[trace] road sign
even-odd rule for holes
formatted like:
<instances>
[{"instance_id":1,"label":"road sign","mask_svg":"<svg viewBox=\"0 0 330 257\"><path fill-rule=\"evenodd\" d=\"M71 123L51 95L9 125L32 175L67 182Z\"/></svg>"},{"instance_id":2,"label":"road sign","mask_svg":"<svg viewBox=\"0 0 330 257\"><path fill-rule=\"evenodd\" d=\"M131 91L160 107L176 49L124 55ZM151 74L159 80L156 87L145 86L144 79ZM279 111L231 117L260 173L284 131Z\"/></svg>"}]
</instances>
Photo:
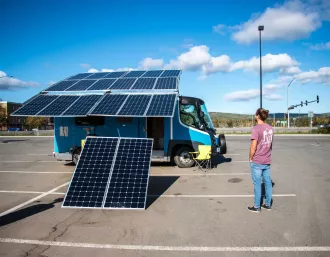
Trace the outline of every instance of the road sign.
<instances>
[{"instance_id":1,"label":"road sign","mask_svg":"<svg viewBox=\"0 0 330 257\"><path fill-rule=\"evenodd\" d=\"M308 112L308 117L311 118L315 117L314 116L314 113L311 111Z\"/></svg>"}]
</instances>

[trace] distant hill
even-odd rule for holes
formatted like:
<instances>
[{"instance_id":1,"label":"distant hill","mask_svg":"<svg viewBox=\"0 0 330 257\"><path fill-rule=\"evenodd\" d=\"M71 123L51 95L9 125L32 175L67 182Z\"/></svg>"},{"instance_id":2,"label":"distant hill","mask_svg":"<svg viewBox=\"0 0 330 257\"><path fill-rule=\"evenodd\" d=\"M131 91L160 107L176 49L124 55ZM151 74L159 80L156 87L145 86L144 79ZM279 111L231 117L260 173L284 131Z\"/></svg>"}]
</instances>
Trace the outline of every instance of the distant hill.
<instances>
[{"instance_id":1,"label":"distant hill","mask_svg":"<svg viewBox=\"0 0 330 257\"><path fill-rule=\"evenodd\" d=\"M230 113L214 112L210 112L211 119L212 118L216 118L225 119L234 120L251 119L252 114L248 115L249 114L240 114ZM308 117L308 113L291 113L290 111L290 117L293 118L304 117ZM285 118L285 113L275 113L275 119L276 118ZM330 113L325 113L321 114L315 114L313 115L317 117L322 116L330 117ZM273 118L274 116L273 112L272 114L271 112L269 115L269 118Z\"/></svg>"}]
</instances>

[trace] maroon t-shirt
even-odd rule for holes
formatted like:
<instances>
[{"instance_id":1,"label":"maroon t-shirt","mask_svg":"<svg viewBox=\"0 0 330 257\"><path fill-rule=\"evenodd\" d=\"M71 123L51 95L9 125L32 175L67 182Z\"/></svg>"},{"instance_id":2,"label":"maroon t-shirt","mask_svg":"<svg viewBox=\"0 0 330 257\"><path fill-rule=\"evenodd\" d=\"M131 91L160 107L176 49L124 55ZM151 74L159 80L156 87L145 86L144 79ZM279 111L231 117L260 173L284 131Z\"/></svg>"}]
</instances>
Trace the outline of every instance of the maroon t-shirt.
<instances>
[{"instance_id":1,"label":"maroon t-shirt","mask_svg":"<svg viewBox=\"0 0 330 257\"><path fill-rule=\"evenodd\" d=\"M274 132L272 127L270 125L266 124L259 124L254 127L253 127L252 131L251 140L257 140L257 148L255 153L252 159L253 162L259 164L271 164L271 155L273 136Z\"/></svg>"}]
</instances>

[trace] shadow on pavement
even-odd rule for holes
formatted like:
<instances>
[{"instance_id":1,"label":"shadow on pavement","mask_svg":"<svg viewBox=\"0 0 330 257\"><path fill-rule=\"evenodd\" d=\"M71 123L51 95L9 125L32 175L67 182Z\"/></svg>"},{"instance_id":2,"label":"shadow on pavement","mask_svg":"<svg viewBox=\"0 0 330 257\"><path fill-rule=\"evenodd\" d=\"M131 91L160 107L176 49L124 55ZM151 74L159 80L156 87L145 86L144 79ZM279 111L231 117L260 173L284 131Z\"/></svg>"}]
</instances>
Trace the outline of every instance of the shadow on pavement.
<instances>
[{"instance_id":1,"label":"shadow on pavement","mask_svg":"<svg viewBox=\"0 0 330 257\"><path fill-rule=\"evenodd\" d=\"M150 176L149 178L148 193L146 207L147 210L152 204L154 202L169 188L171 187L171 185L181 176Z\"/></svg>"},{"instance_id":2,"label":"shadow on pavement","mask_svg":"<svg viewBox=\"0 0 330 257\"><path fill-rule=\"evenodd\" d=\"M31 216L47 210L52 208L56 205L55 204L63 201L63 198L58 198L53 201L53 202L45 204L36 204L23 209L18 210L14 212L8 214L2 217L0 217L0 227L13 223Z\"/></svg>"},{"instance_id":3,"label":"shadow on pavement","mask_svg":"<svg viewBox=\"0 0 330 257\"><path fill-rule=\"evenodd\" d=\"M215 168L217 167L217 165L228 162L231 162L232 160L232 158L227 158L222 155L216 154L217 155L212 155L211 159L212 167Z\"/></svg>"}]
</instances>

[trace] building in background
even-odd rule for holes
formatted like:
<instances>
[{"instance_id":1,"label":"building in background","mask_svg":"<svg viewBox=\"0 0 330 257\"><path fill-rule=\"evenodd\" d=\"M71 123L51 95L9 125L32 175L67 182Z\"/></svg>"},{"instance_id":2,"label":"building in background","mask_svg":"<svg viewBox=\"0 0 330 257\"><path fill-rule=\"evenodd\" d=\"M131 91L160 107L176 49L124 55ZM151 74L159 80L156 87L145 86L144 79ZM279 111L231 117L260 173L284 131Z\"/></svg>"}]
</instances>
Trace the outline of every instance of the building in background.
<instances>
[{"instance_id":1,"label":"building in background","mask_svg":"<svg viewBox=\"0 0 330 257\"><path fill-rule=\"evenodd\" d=\"M5 109L5 115L7 120L6 124L3 124L1 130L5 130L14 129L24 130L24 126L26 118L27 117L13 117L9 115L12 113L22 106L22 104L21 103L17 103L4 101L0 101L0 105Z\"/></svg>"}]
</instances>

